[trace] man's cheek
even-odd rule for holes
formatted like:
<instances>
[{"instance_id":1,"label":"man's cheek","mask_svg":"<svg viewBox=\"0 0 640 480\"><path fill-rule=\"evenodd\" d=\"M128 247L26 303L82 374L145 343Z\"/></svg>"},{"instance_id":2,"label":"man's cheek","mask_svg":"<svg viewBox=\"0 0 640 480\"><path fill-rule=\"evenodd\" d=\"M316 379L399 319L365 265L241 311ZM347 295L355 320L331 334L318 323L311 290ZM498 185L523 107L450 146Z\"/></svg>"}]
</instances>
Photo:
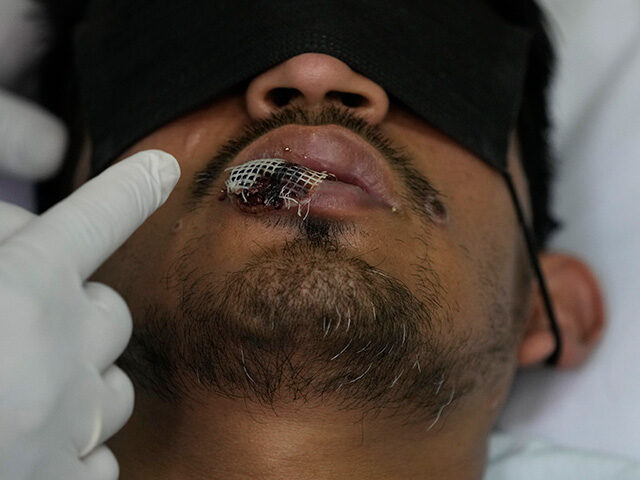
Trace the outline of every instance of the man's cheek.
<instances>
[{"instance_id":1,"label":"man's cheek","mask_svg":"<svg viewBox=\"0 0 640 480\"><path fill-rule=\"evenodd\" d=\"M162 273L177 255L181 247L172 234L171 229L172 216L167 214L169 210L166 204L159 209L133 233L121 247L99 267L92 276L90 280L102 282L110 286L123 296L131 308L135 306L140 297L158 297L164 285L161 281Z\"/></svg>"},{"instance_id":2,"label":"man's cheek","mask_svg":"<svg viewBox=\"0 0 640 480\"><path fill-rule=\"evenodd\" d=\"M434 240L431 256L432 271L430 275L433 280L433 285L440 285L441 289L434 291L436 296L435 301L439 303L446 314L451 315L452 321L448 324L451 328L451 335L458 337L462 335L471 335L476 326L483 323L486 315L486 305L491 287L480 280L482 276L478 270L478 265L468 253L467 249L451 241L444 242L444 238L439 241Z\"/></svg>"}]
</instances>

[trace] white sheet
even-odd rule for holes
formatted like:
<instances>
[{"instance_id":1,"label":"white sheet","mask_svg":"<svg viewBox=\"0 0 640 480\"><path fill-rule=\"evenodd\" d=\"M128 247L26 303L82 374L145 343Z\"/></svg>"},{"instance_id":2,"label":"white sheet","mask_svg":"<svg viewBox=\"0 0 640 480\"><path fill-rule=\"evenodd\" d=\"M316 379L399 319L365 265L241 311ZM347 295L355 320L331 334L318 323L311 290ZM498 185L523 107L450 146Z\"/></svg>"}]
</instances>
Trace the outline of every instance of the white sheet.
<instances>
[{"instance_id":1,"label":"white sheet","mask_svg":"<svg viewBox=\"0 0 640 480\"><path fill-rule=\"evenodd\" d=\"M517 379L513 394L499 424L504 430L546 438L568 445L624 454L640 459L640 53L640 0L544 0L555 19L554 27L559 42L561 58L559 73L554 90L554 106L557 128L554 140L561 163L555 193L555 210L566 223L565 229L551 242L554 247L579 254L590 263L600 278L606 294L609 326L602 343L589 363L582 370L562 372L536 371L521 373Z\"/></svg>"},{"instance_id":2,"label":"white sheet","mask_svg":"<svg viewBox=\"0 0 640 480\"><path fill-rule=\"evenodd\" d=\"M538 441L526 441L502 434L491 436L489 447L489 459L484 480L633 480L638 480L640 476L640 463L626 458L584 450L578 450Z\"/></svg>"}]
</instances>

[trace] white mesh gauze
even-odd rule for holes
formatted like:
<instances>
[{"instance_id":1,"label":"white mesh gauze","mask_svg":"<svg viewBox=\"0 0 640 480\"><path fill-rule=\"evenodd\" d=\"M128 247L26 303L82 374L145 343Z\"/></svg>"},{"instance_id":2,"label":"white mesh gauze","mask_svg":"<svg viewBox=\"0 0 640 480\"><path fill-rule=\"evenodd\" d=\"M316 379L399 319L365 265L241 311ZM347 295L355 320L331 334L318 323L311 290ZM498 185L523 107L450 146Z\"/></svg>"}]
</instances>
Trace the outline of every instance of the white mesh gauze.
<instances>
[{"instance_id":1,"label":"white mesh gauze","mask_svg":"<svg viewBox=\"0 0 640 480\"><path fill-rule=\"evenodd\" d=\"M282 159L274 158L270 159L259 159L250 161L238 166L225 169L232 172L226 182L227 193L239 196L246 204L271 206L279 209L283 202L287 209L294 203L298 205L298 214L300 214L300 207L310 202L313 191L325 180L335 180L334 176L326 172L319 172L304 166L289 162Z\"/></svg>"}]
</instances>

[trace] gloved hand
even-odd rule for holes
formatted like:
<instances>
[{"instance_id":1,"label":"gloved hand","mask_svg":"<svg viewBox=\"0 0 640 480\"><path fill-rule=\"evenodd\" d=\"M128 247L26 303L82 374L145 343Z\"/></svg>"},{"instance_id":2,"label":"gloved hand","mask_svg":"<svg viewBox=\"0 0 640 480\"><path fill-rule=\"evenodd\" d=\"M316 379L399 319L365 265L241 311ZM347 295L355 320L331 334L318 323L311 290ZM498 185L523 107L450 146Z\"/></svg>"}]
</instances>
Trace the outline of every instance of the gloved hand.
<instances>
[{"instance_id":1,"label":"gloved hand","mask_svg":"<svg viewBox=\"0 0 640 480\"><path fill-rule=\"evenodd\" d=\"M0 174L8 174L30 180L41 180L53 174L61 163L67 145L67 132L61 121L34 103L12 93L11 90L20 87L34 70L44 53L46 46L42 39L47 37L46 26L43 15L38 10L42 8L34 0L1 0L0 5Z\"/></svg>"},{"instance_id":2,"label":"gloved hand","mask_svg":"<svg viewBox=\"0 0 640 480\"><path fill-rule=\"evenodd\" d=\"M133 410L133 387L128 377L113 363L126 347L132 331L131 314L123 299L109 286L86 280L126 239L150 215L165 201L180 175L178 163L171 155L156 150L139 153L115 165L84 185L69 197L38 217L12 205L0 203L0 479L5 480L116 480L119 468L114 455L103 443L125 424Z\"/></svg>"},{"instance_id":3,"label":"gloved hand","mask_svg":"<svg viewBox=\"0 0 640 480\"><path fill-rule=\"evenodd\" d=\"M0 174L6 174L33 181L45 179L55 173L61 164L67 143L67 131L60 120L34 103L24 99L0 88Z\"/></svg>"}]
</instances>

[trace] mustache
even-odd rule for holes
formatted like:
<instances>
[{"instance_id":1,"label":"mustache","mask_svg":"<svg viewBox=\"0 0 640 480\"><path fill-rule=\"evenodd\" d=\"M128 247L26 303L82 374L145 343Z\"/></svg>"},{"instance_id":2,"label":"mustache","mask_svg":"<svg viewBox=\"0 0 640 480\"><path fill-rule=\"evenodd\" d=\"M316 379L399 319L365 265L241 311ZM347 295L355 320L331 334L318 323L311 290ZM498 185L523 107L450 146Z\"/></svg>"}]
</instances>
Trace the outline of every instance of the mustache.
<instances>
[{"instance_id":1,"label":"mustache","mask_svg":"<svg viewBox=\"0 0 640 480\"><path fill-rule=\"evenodd\" d=\"M262 136L280 127L292 124L306 126L337 125L348 129L362 138L379 151L388 162L392 169L402 178L407 191L403 199L421 215L433 216L441 214L444 207L444 195L434 187L433 183L413 166L414 160L405 153L403 147L396 146L392 140L386 136L378 126L369 123L346 108L333 105L326 105L319 109L310 110L295 106L276 111L268 117L253 121L246 125L241 134L226 141L212 159L207 162L206 166L195 174L189 189L188 210L198 209L213 195L217 196L219 192L213 190L214 184L232 160L246 147Z\"/></svg>"}]
</instances>

